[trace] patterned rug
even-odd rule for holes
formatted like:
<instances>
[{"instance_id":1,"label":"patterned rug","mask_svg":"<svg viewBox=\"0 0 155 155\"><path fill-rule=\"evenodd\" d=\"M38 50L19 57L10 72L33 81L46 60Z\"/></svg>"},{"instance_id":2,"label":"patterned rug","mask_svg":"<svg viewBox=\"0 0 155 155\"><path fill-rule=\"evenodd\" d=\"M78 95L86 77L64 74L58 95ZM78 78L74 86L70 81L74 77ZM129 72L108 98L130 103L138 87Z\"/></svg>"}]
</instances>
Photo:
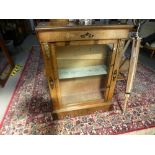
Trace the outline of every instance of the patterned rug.
<instances>
[{"instance_id":1,"label":"patterned rug","mask_svg":"<svg viewBox=\"0 0 155 155\"><path fill-rule=\"evenodd\" d=\"M136 78L134 82L134 86L133 91L130 98L128 110L124 116L121 112L120 107L123 103L124 99L125 81L118 81L113 99L113 108L110 112L106 112L98 111L90 115L82 116L71 118L69 116L62 120L53 121L51 114L51 104L49 101L50 98L49 93L47 82L43 72L43 61L40 54L38 47L35 47L33 51L31 52L24 68L22 74L14 92L13 96L10 102L10 106L1 124L0 134L98 134L115 134L132 133L132 131L144 131L141 129L153 129L154 132L155 122L155 90L154 92L155 84L155 72L147 68L140 64L138 64L138 70L137 68Z\"/></svg>"}]
</instances>

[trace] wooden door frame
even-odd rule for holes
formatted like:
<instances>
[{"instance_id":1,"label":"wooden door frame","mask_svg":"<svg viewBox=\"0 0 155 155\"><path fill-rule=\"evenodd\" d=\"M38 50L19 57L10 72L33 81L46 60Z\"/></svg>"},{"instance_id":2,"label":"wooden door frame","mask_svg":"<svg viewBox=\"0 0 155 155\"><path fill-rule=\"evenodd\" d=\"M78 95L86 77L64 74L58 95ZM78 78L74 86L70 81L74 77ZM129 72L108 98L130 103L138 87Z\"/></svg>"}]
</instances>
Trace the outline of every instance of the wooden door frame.
<instances>
[{"instance_id":1,"label":"wooden door frame","mask_svg":"<svg viewBox=\"0 0 155 155\"><path fill-rule=\"evenodd\" d=\"M51 70L52 68L51 76L54 83L54 87L53 87L55 94L54 96L56 97L53 101L53 105L54 109L64 108L62 107L64 107L61 101L60 86L59 82L58 67L56 57L56 47L60 46L64 46L79 45L90 45L109 44L113 44L113 46L111 58L109 66L109 68L107 80L106 91L104 95L105 97L105 101L103 102L109 102L113 99L112 98L118 74L115 75L116 77L116 78L114 78L114 74L115 74L114 69L117 70L115 69L119 70L119 64L120 62L115 63L117 58L118 61L119 59L119 55L122 49L123 45L124 44L121 44L121 49L120 46L120 42L122 43L122 40L99 40L98 42L93 40L89 40L91 41L81 41L59 42L48 43L50 48L50 58L52 59L49 59L51 64ZM87 102L82 102L77 105L79 105L89 103ZM98 100L96 101L97 103L98 101ZM72 104L69 105L72 106ZM95 100L93 101L95 102Z\"/></svg>"}]
</instances>

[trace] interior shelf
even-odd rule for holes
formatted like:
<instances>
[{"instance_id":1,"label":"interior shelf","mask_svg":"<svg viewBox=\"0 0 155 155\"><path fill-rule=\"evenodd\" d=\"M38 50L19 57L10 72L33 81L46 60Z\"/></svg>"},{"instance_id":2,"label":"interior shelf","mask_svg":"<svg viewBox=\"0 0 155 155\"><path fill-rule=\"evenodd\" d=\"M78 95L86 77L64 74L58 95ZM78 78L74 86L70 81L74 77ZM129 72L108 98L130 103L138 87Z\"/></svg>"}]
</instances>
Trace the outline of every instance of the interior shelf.
<instances>
[{"instance_id":1,"label":"interior shelf","mask_svg":"<svg viewBox=\"0 0 155 155\"><path fill-rule=\"evenodd\" d=\"M92 76L99 75L103 75L107 74L107 67L104 65L97 65L95 66L91 66L83 67L75 68L59 69L59 79L65 79L74 78L83 77Z\"/></svg>"}]
</instances>

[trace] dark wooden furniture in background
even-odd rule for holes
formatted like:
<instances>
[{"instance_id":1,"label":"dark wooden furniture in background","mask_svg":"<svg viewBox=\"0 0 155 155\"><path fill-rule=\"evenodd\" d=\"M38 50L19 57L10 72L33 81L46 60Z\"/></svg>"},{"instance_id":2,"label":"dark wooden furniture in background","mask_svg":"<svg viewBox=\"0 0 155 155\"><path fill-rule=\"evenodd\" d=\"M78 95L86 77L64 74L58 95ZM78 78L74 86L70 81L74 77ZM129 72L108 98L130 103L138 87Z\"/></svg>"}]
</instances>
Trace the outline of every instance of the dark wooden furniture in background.
<instances>
[{"instance_id":1,"label":"dark wooden furniture in background","mask_svg":"<svg viewBox=\"0 0 155 155\"><path fill-rule=\"evenodd\" d=\"M6 48L4 40L1 38L0 39L0 48L3 54L4 58L0 58L2 59L6 59L7 63L8 63L6 67L9 67L8 71L7 69L7 74L5 78L3 79L0 78L0 84L3 88L11 72L14 67L14 63L9 53L7 48ZM3 74L2 72L1 74ZM4 70L5 72L5 69Z\"/></svg>"},{"instance_id":2,"label":"dark wooden furniture in background","mask_svg":"<svg viewBox=\"0 0 155 155\"><path fill-rule=\"evenodd\" d=\"M52 100L52 114L55 119L60 119L67 115L71 115L72 116L88 114L99 109L105 110L109 110L111 106L111 102L113 95L116 82L119 71L120 64L123 53L124 42L128 37L128 32L132 29L132 25L87 25L89 26L82 25L78 25L74 23L58 22L45 22L39 24L36 28L37 36L41 46L44 60L45 66L46 75L48 80L49 88Z\"/></svg>"},{"instance_id":3,"label":"dark wooden furniture in background","mask_svg":"<svg viewBox=\"0 0 155 155\"><path fill-rule=\"evenodd\" d=\"M151 57L152 58L155 53L155 42L151 43L153 44L146 43L144 47L145 48L149 51L151 52L150 58Z\"/></svg>"},{"instance_id":4,"label":"dark wooden furniture in background","mask_svg":"<svg viewBox=\"0 0 155 155\"><path fill-rule=\"evenodd\" d=\"M18 45L22 43L22 42L25 38L31 31L31 26L29 20L23 19L1 19L0 22L0 31L3 36L4 39L7 40L12 40L14 41L14 45Z\"/></svg>"}]
</instances>

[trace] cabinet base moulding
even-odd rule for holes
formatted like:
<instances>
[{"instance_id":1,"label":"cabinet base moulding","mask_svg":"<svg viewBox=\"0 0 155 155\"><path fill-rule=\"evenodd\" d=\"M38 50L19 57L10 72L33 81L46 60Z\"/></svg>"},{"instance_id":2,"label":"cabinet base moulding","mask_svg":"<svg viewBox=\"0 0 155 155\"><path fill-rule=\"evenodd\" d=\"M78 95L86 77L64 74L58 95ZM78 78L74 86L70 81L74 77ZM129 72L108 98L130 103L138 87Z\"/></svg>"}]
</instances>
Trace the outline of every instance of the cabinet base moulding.
<instances>
[{"instance_id":1,"label":"cabinet base moulding","mask_svg":"<svg viewBox=\"0 0 155 155\"><path fill-rule=\"evenodd\" d=\"M99 103L90 105L89 103L89 105L79 106L74 106L61 108L57 110L54 110L52 113L52 115L54 120L67 118L68 117L73 117L85 115L91 114L97 111L98 110L102 110L103 112L110 111L112 107L112 104L110 102L107 102L103 103Z\"/></svg>"}]
</instances>

